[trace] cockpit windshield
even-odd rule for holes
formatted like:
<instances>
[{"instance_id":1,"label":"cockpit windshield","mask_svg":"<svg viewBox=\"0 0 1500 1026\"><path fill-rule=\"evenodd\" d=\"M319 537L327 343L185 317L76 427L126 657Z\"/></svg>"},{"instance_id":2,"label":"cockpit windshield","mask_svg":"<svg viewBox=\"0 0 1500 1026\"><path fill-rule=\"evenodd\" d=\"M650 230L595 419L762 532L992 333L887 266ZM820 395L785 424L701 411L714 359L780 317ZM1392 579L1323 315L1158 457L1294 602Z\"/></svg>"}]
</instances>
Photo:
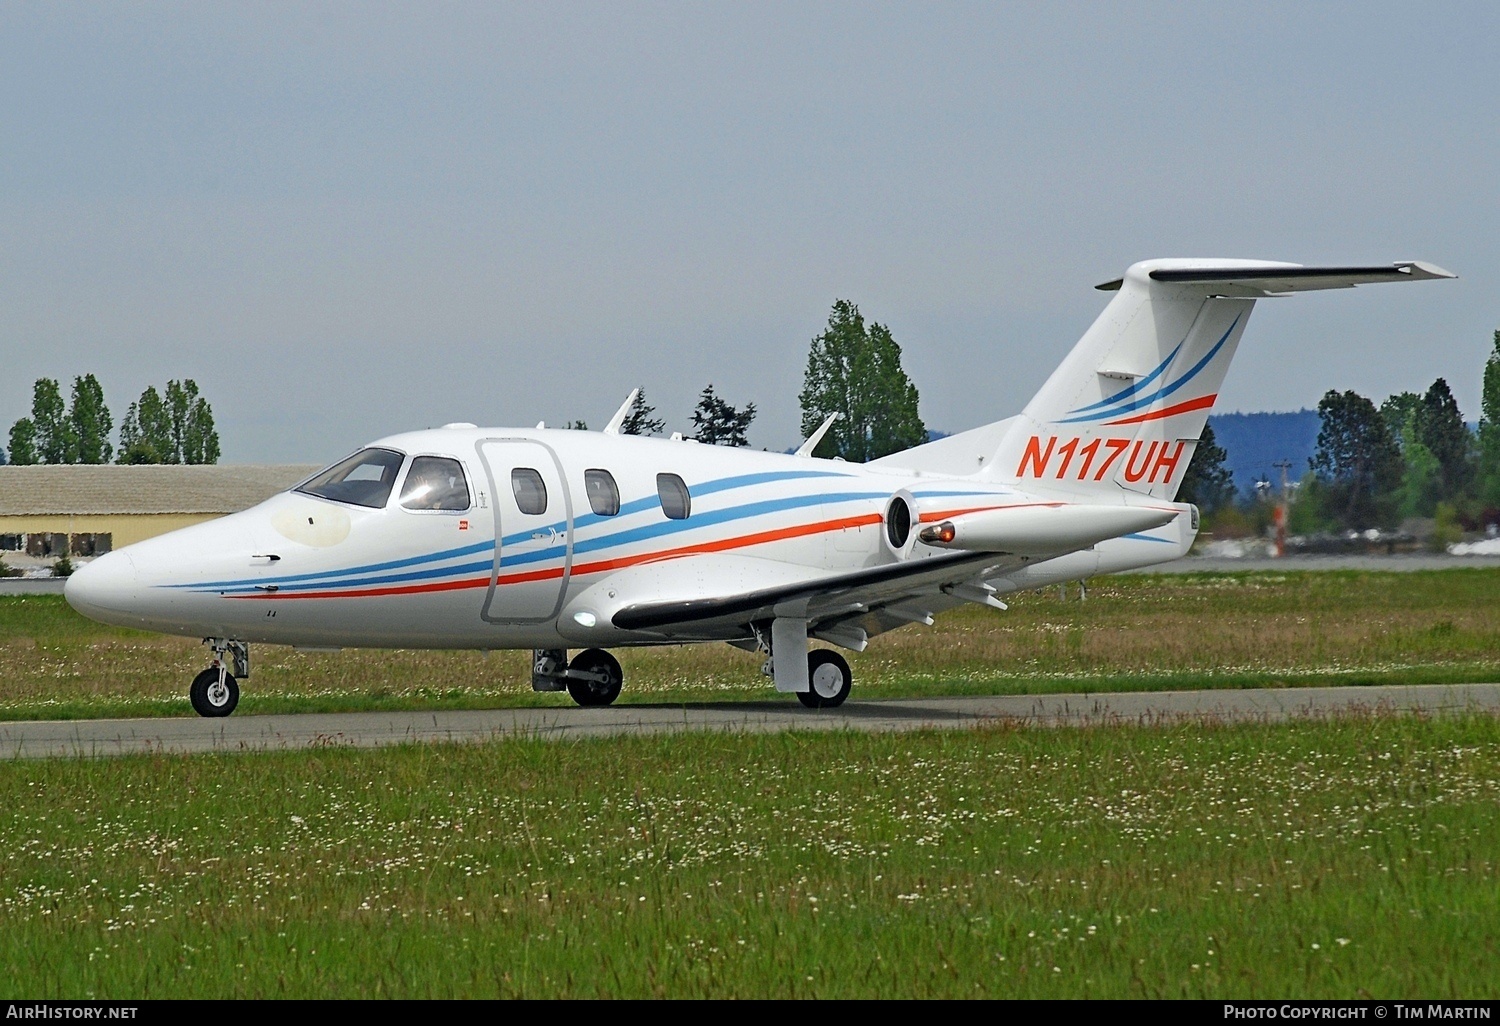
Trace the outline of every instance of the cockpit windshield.
<instances>
[{"instance_id":1,"label":"cockpit windshield","mask_svg":"<svg viewBox=\"0 0 1500 1026\"><path fill-rule=\"evenodd\" d=\"M372 508L385 508L405 456L397 451L379 448L369 448L360 451L320 473L297 489L301 492L324 498Z\"/></svg>"}]
</instances>

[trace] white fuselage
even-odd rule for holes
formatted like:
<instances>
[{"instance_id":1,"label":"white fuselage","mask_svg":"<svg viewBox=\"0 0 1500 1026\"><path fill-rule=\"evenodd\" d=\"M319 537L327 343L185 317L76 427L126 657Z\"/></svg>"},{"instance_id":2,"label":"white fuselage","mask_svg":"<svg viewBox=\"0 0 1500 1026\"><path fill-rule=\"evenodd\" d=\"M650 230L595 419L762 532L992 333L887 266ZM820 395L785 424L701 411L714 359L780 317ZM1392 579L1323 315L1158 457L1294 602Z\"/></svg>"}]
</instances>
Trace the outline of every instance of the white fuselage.
<instances>
[{"instance_id":1,"label":"white fuselage","mask_svg":"<svg viewBox=\"0 0 1500 1026\"><path fill-rule=\"evenodd\" d=\"M902 495L920 526L971 512L1067 502L1040 489L1022 490L1014 484L667 440L564 430L477 429L464 426L396 435L371 445L399 454L402 464L388 499L377 508L289 490L245 511L120 549L85 566L68 584L68 601L94 620L170 633L292 645L498 649L602 647L745 637L744 629L715 628L696 638L621 628L613 615L632 604L808 583L895 563L954 554L911 537L896 547L884 520L894 495ZM1000 593L1160 562L1185 554L1197 528L1190 506L1139 496L1121 500L1181 514L1159 528L1035 556L988 579L988 591ZM413 510L399 501L414 457L456 459L467 480L468 508ZM617 489L618 513L596 512L599 474L605 470ZM686 509L672 492L674 475L687 489Z\"/></svg>"}]
</instances>

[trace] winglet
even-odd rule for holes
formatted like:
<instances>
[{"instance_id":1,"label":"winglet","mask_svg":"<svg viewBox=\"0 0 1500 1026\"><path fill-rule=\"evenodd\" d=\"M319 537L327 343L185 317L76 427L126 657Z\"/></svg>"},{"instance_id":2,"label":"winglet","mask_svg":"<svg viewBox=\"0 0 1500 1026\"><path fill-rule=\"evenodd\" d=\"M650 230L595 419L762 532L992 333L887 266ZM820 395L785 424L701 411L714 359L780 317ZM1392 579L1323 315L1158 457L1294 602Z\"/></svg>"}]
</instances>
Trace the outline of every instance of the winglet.
<instances>
[{"instance_id":1,"label":"winglet","mask_svg":"<svg viewBox=\"0 0 1500 1026\"><path fill-rule=\"evenodd\" d=\"M816 447L836 420L841 416L837 411L830 414L823 422L804 442L793 454L799 457L810 458Z\"/></svg>"},{"instance_id":2,"label":"winglet","mask_svg":"<svg viewBox=\"0 0 1500 1026\"><path fill-rule=\"evenodd\" d=\"M620 433L620 429L640 393L640 388L635 388L630 394L605 427L602 432L607 435L616 435Z\"/></svg>"}]
</instances>

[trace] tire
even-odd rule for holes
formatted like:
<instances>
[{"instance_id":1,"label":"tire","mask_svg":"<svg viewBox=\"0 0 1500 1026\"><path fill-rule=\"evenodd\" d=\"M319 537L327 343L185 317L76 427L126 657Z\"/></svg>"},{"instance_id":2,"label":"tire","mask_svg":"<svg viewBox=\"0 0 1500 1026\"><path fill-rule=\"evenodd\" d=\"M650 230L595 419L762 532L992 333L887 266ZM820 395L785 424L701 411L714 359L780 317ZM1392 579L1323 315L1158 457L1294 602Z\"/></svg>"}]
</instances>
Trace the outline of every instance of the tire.
<instances>
[{"instance_id":1,"label":"tire","mask_svg":"<svg viewBox=\"0 0 1500 1026\"><path fill-rule=\"evenodd\" d=\"M810 651L808 657L809 679L809 691L798 693L798 698L805 707L816 709L837 707L843 704L851 689L852 673L846 660L835 651L824 649Z\"/></svg>"},{"instance_id":2,"label":"tire","mask_svg":"<svg viewBox=\"0 0 1500 1026\"><path fill-rule=\"evenodd\" d=\"M239 690L236 679L226 672L223 678L224 686L222 690L218 687L220 670L216 668L208 668L194 679L190 688L190 699L193 709L202 717L216 718L230 715L236 707L239 699Z\"/></svg>"},{"instance_id":3,"label":"tire","mask_svg":"<svg viewBox=\"0 0 1500 1026\"><path fill-rule=\"evenodd\" d=\"M623 672L617 660L609 653L600 649L588 649L575 656L568 664L568 670L590 673L602 672L607 675L606 681L580 680L569 676L566 681L569 694L579 706L588 707L608 706L617 698L621 690L623 679Z\"/></svg>"}]
</instances>

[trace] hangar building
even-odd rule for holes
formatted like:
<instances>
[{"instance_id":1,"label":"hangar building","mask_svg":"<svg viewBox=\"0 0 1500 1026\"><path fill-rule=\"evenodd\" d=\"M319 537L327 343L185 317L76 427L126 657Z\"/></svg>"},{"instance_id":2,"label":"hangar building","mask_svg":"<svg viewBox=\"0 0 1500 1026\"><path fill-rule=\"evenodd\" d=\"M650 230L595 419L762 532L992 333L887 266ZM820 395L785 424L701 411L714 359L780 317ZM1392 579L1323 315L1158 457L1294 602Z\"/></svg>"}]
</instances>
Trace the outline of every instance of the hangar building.
<instances>
[{"instance_id":1,"label":"hangar building","mask_svg":"<svg viewBox=\"0 0 1500 1026\"><path fill-rule=\"evenodd\" d=\"M0 550L37 557L92 556L166 532L251 507L322 469L316 465L222 465L68 465L0 466Z\"/></svg>"}]
</instances>

